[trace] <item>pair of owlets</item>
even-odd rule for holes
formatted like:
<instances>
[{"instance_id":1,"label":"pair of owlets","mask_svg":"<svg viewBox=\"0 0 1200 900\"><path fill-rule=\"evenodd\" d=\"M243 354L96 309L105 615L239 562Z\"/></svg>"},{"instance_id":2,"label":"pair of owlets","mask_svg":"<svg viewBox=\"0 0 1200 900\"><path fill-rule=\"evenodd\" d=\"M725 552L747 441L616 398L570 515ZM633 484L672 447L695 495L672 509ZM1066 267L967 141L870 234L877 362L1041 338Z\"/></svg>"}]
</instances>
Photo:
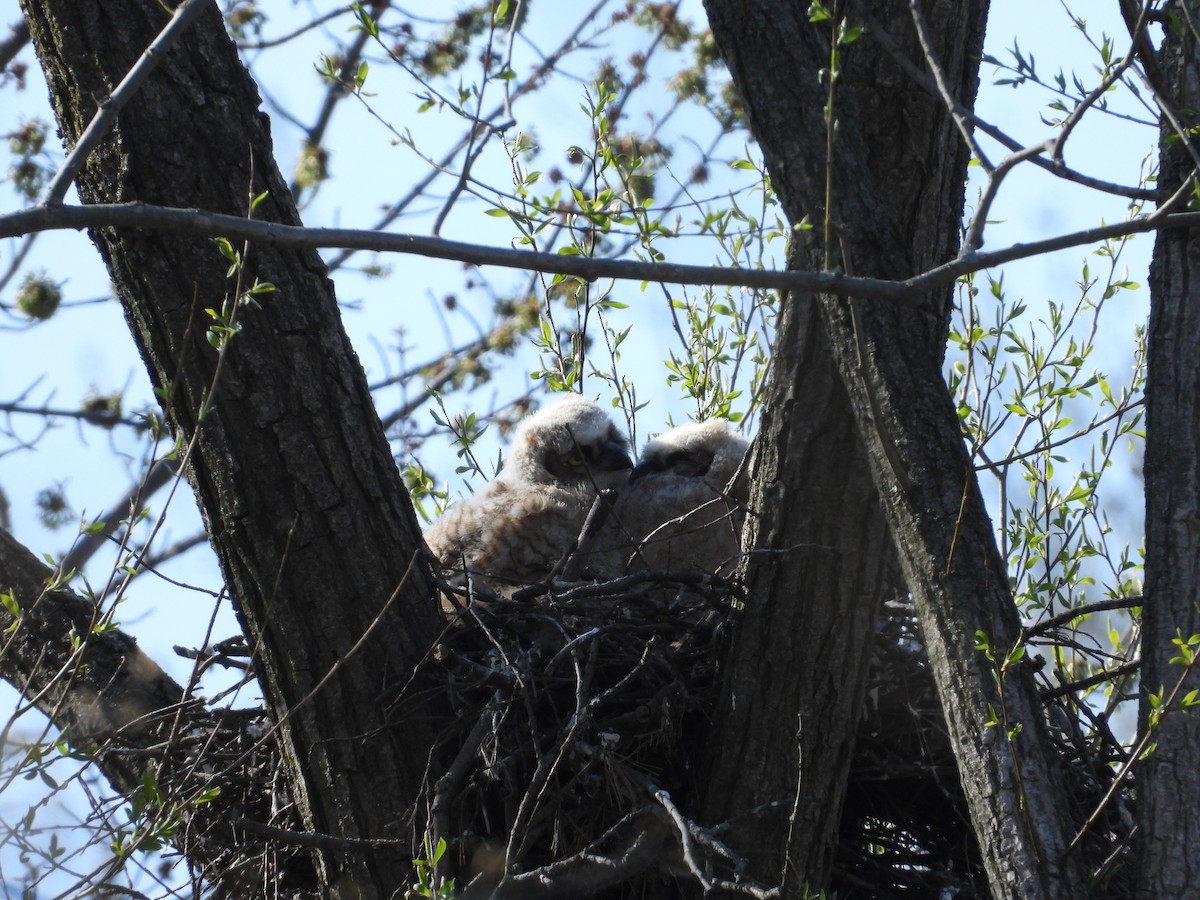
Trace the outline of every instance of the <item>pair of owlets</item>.
<instances>
[{"instance_id":1,"label":"pair of owlets","mask_svg":"<svg viewBox=\"0 0 1200 900\"><path fill-rule=\"evenodd\" d=\"M503 594L514 586L544 582L574 547L600 489L613 488L618 492L598 532L585 541L575 568L587 576L606 579L637 571L691 575L729 571L737 561L748 486L741 464L749 443L720 419L677 426L647 444L636 467L629 458L627 441L600 406L581 396L571 395L527 418L518 428L499 476L470 498L452 505L426 535L427 543L440 564L451 575L469 572Z\"/></svg>"}]
</instances>

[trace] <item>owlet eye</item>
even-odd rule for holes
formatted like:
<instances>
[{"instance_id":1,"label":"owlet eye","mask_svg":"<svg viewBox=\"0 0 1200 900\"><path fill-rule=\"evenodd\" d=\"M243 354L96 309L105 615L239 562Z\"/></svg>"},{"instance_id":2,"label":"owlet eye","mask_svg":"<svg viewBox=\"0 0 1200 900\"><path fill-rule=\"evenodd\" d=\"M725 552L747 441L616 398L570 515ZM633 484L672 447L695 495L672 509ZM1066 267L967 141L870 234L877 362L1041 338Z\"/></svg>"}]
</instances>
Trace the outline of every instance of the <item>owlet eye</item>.
<instances>
[{"instance_id":1,"label":"owlet eye","mask_svg":"<svg viewBox=\"0 0 1200 900\"><path fill-rule=\"evenodd\" d=\"M566 458L566 463L573 468L578 468L584 465L584 459L581 453L577 450L570 452Z\"/></svg>"}]
</instances>

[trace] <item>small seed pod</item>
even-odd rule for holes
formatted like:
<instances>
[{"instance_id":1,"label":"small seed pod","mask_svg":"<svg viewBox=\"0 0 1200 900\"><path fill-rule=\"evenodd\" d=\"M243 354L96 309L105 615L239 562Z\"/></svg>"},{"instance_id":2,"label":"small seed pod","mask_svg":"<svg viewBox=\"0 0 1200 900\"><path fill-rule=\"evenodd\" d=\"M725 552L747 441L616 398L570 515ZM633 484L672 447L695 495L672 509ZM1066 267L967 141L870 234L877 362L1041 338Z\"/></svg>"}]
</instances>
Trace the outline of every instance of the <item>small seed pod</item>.
<instances>
[{"instance_id":1,"label":"small seed pod","mask_svg":"<svg viewBox=\"0 0 1200 900\"><path fill-rule=\"evenodd\" d=\"M48 279L44 272L36 275L32 273L27 274L16 296L16 306L19 311L30 319L39 321L48 319L55 313L62 299L61 287Z\"/></svg>"}]
</instances>

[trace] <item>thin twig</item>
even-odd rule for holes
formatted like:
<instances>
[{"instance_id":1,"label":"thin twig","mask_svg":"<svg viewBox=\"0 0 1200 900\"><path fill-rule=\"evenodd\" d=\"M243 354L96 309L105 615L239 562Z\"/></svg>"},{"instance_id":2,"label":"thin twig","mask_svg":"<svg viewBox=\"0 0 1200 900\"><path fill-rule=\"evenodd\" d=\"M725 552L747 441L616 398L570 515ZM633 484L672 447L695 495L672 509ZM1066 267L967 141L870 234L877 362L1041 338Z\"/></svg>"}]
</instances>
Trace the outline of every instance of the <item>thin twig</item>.
<instances>
[{"instance_id":1,"label":"thin twig","mask_svg":"<svg viewBox=\"0 0 1200 900\"><path fill-rule=\"evenodd\" d=\"M1086 112L1099 101L1133 64L1135 57L1131 48L1130 53L1123 57L1089 94L1081 99L1063 122L1058 135L1054 142L1050 157L1057 163L1061 163L1063 158L1063 149L1067 140ZM1140 27L1144 28L1145 24L1143 20Z\"/></svg>"},{"instance_id":2,"label":"thin twig","mask_svg":"<svg viewBox=\"0 0 1200 900\"><path fill-rule=\"evenodd\" d=\"M1090 603L1069 610L1029 626L1024 629L1025 640L1044 635L1073 620L1093 613L1116 609L1129 609L1133 607L1143 605L1145 599L1141 596L1117 598Z\"/></svg>"},{"instance_id":3,"label":"thin twig","mask_svg":"<svg viewBox=\"0 0 1200 900\"><path fill-rule=\"evenodd\" d=\"M907 57L875 17L864 0L852 0L856 13L867 24L871 36L914 82L933 96L942 96L934 80ZM1038 156L1031 158L1031 162L1058 177L1082 186L1118 196L1141 200L1157 200L1162 196L1161 192L1140 187L1121 185L1092 177L1057 163L1050 159ZM1023 144L961 105L956 99L951 97L955 115L995 140L1010 151L1016 152L1023 149Z\"/></svg>"},{"instance_id":4,"label":"thin twig","mask_svg":"<svg viewBox=\"0 0 1200 900\"><path fill-rule=\"evenodd\" d=\"M242 817L233 819L233 826L253 834L257 834L279 843L323 849L361 851L387 847L408 847L408 839L349 839L312 832L299 832L276 827Z\"/></svg>"},{"instance_id":5,"label":"thin twig","mask_svg":"<svg viewBox=\"0 0 1200 900\"><path fill-rule=\"evenodd\" d=\"M583 16L574 29L560 44L558 48L543 59L542 63L499 105L492 109L481 121L491 123L501 116L508 116L512 100L532 91L539 87L547 75L554 70L558 63L570 50L574 49L582 31L600 12L609 0L600 0ZM403 197L391 206L377 222L375 228L381 229L392 223L416 199L425 195L426 190L443 172L472 140L476 125L441 157L439 162ZM339 269L358 249L372 249L363 247L344 247L344 252L329 260L327 266L331 272Z\"/></svg>"},{"instance_id":6,"label":"thin twig","mask_svg":"<svg viewBox=\"0 0 1200 900\"><path fill-rule=\"evenodd\" d=\"M1051 142L1047 141L1039 144L1026 147L1007 156L989 173L987 184L976 210L972 216L962 242L961 255L966 255L978 251L983 245L983 231L988 222L988 214L998 194L1001 184L1006 176L1019 164L1039 157L1052 148Z\"/></svg>"},{"instance_id":7,"label":"thin twig","mask_svg":"<svg viewBox=\"0 0 1200 900\"><path fill-rule=\"evenodd\" d=\"M238 48L243 51L252 50L263 50L280 46L353 10L354 4L347 4L317 17L294 29L280 36L251 42L247 41L237 41Z\"/></svg>"},{"instance_id":8,"label":"thin twig","mask_svg":"<svg viewBox=\"0 0 1200 900\"><path fill-rule=\"evenodd\" d=\"M89 559L93 556L115 531L122 521L134 522L150 497L179 473L178 461L161 459L154 463L144 477L129 492L93 523L86 533L82 534L65 555L61 563L61 571L80 571Z\"/></svg>"}]
</instances>

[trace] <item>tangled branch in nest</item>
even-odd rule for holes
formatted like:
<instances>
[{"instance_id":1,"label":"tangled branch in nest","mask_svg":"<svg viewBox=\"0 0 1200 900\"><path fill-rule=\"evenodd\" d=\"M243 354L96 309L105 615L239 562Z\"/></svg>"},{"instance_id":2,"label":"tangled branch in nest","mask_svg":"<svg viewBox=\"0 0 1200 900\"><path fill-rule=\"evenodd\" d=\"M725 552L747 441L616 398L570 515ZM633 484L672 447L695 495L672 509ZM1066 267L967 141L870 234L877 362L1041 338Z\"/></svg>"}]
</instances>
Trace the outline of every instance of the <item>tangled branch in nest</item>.
<instances>
[{"instance_id":1,"label":"tangled branch in nest","mask_svg":"<svg viewBox=\"0 0 1200 900\"><path fill-rule=\"evenodd\" d=\"M452 842L460 885L479 878L466 897L594 896L603 885L623 883L622 896L675 897L716 889L752 896L774 896L774 890L738 878L743 861L718 840L722 826L703 828L682 814L693 794L694 767L715 698L717 645L739 602L733 583L712 579L685 581L642 574L603 584L537 586L517 595L522 602L472 603L439 651L458 724L444 740L452 760L430 791L431 832ZM987 897L986 877L914 612L908 604L894 602L885 610L878 627L869 694L849 779L832 885L840 897ZM1079 823L1112 783L1111 763L1120 746L1109 732L1079 727L1080 711L1067 716L1062 696L1050 694L1052 724L1066 715L1077 727L1054 727ZM1102 861L1127 843L1129 819L1116 810L1093 828L1087 858ZM652 834L657 852L639 856L630 852L632 836ZM553 878L565 861L588 873L585 879ZM1108 890L1118 896L1120 875L1108 881ZM531 888L534 883L554 885L549 894Z\"/></svg>"},{"instance_id":2,"label":"tangled branch in nest","mask_svg":"<svg viewBox=\"0 0 1200 900\"><path fill-rule=\"evenodd\" d=\"M694 843L671 798L690 793L694 760L686 750L704 730L714 691L716 643L734 601L732 584L710 578L666 579L640 573L606 583L586 583L522 591L512 602L472 602L436 655L445 667L451 702L460 726L445 736L453 758L430 792L431 831L457 841L461 884L479 875L476 891L497 889L497 896L531 896L520 875L574 860L575 871L560 870L553 879L557 897L592 895L600 884L625 883L662 863L665 846ZM657 873L639 885L642 895L657 884ZM685 840L667 841L668 833L682 829ZM687 865L679 853L671 867Z\"/></svg>"},{"instance_id":3,"label":"tangled branch in nest","mask_svg":"<svg viewBox=\"0 0 1200 900\"><path fill-rule=\"evenodd\" d=\"M736 583L705 577L679 579L640 573L606 583L534 585L501 602L474 601L464 608L432 655L442 672L451 721L434 756L426 799L430 839L445 838L451 850L436 866L438 877L457 877L460 900L603 896L673 898L713 891L765 899L778 891L743 878L744 859L723 842L724 824L702 826L690 819L699 751L707 738L723 635L740 605ZM987 897L986 880L929 666L911 606L894 602L885 609L877 631L869 692L851 766L831 887L841 898ZM304 833L294 814L265 712L189 709L171 724L164 718L159 797L144 811L148 820L181 812L173 843L202 869L196 873L225 896L308 896L315 886L307 846L337 846L337 837ZM1080 849L1096 870L1097 897L1127 894L1129 873L1123 861L1131 827L1131 786L1112 774L1127 753L1079 692L1046 690L1048 718L1081 831ZM781 813L786 797L750 815ZM135 755L121 748L118 737L101 752ZM380 836L393 846L403 835Z\"/></svg>"},{"instance_id":4,"label":"tangled branch in nest","mask_svg":"<svg viewBox=\"0 0 1200 900\"><path fill-rule=\"evenodd\" d=\"M207 883L214 898L242 898L276 896L305 897L315 889L315 875L307 851L296 841L271 839L263 834L296 834L300 820L293 806L268 713L262 709L206 709L194 701L179 708L178 714L162 716L163 743L149 749L124 747L119 733L99 749L99 754L121 758L133 766L152 758L158 778L144 777L143 788L131 800L139 822L127 843L129 852L169 842L189 863L197 890Z\"/></svg>"}]
</instances>

